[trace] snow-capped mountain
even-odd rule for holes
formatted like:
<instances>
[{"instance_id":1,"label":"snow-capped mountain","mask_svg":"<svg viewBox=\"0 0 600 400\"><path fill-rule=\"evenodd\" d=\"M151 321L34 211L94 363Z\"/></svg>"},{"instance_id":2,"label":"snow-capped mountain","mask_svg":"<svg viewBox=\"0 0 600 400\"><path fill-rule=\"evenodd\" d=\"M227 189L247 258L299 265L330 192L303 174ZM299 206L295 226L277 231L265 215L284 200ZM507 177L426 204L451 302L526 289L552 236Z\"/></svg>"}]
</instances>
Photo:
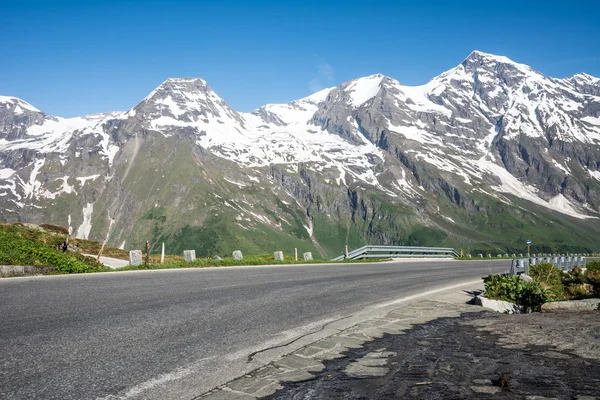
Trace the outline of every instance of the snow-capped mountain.
<instances>
[{"instance_id":1,"label":"snow-capped mountain","mask_svg":"<svg viewBox=\"0 0 600 400\"><path fill-rule=\"evenodd\" d=\"M475 51L462 63L421 86L412 87L380 74L356 79L286 104L268 104L250 113L237 113L200 78L168 79L129 111L66 119L48 116L19 98L0 97L0 204L3 208L0 220L65 223L80 237L110 238L111 243L130 247L148 238L184 242L183 231L212 243L203 253L224 251L243 242L253 250L268 251L274 238L283 235L290 243L297 241L324 255L334 255L344 243L440 243L477 248L514 248L526 224L540 226L539 244L555 246L563 239L546 234L563 225L570 236L562 245L589 248L600 243L600 239L586 239L585 229L600 230L600 79L581 73L565 79L549 78L508 58Z\"/></svg>"}]
</instances>

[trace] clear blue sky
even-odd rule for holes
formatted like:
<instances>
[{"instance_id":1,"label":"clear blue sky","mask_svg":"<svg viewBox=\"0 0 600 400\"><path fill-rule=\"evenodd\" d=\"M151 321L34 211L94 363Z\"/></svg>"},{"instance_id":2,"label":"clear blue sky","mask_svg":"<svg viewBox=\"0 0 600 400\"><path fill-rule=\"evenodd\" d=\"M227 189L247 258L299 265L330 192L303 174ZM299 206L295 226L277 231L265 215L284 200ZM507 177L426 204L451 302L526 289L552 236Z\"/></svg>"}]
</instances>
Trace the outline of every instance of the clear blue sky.
<instances>
[{"instance_id":1,"label":"clear blue sky","mask_svg":"<svg viewBox=\"0 0 600 400\"><path fill-rule=\"evenodd\" d=\"M128 110L168 77L202 77L237 111L249 111L264 104L286 102L308 95L321 87L333 86L354 78L380 72L409 85L423 84L436 75L459 64L474 49L506 56L550 76L563 77L582 71L600 77L600 0L578 1L400 1L210 1L55 1L0 0L0 94L20 97L49 114L68 117L99 112Z\"/></svg>"}]
</instances>

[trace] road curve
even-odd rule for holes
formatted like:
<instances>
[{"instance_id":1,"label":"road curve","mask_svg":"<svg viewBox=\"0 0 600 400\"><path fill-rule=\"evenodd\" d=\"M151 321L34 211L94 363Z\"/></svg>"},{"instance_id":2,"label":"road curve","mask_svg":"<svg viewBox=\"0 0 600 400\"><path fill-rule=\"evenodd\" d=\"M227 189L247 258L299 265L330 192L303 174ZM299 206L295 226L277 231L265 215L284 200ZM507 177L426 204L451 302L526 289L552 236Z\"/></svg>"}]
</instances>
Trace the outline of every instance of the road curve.
<instances>
[{"instance_id":1,"label":"road curve","mask_svg":"<svg viewBox=\"0 0 600 400\"><path fill-rule=\"evenodd\" d=\"M510 260L452 261L395 261L382 263L255 267L240 267L119 272L63 276L0 279L0 399L152 399L191 399L196 395L269 361L278 345L296 340L304 334L325 332L328 324L348 317L377 304L480 278L490 273L505 272L510 265ZM249 363L248 356L254 352L258 352ZM260 350L274 347L271 353Z\"/></svg>"}]
</instances>

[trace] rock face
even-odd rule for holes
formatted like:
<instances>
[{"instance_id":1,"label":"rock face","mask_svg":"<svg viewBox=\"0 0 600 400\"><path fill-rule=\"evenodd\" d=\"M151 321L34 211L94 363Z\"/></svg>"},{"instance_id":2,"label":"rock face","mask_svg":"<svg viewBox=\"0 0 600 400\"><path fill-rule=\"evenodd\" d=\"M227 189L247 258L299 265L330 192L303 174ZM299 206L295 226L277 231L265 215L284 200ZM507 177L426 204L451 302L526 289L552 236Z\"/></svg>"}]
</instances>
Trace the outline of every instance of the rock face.
<instances>
[{"instance_id":1,"label":"rock face","mask_svg":"<svg viewBox=\"0 0 600 400\"><path fill-rule=\"evenodd\" d=\"M199 256L229 253L237 248L250 253L273 252L284 243L328 258L364 244L444 245L464 248L472 254L516 253L523 248L522 231L527 226L540 252L590 252L600 245L600 80L582 73L566 79L549 78L507 58L475 51L461 63L422 86L410 87L381 74L356 79L286 104L268 104L251 113L237 113L200 78L168 79L129 111L66 119L49 116L20 99L0 96L0 221L46 222L67 226L76 237L102 240L108 237L110 245L138 249L150 238L154 252L163 240L172 254L195 248ZM560 229L560 236L546 234Z\"/></svg>"}]
</instances>

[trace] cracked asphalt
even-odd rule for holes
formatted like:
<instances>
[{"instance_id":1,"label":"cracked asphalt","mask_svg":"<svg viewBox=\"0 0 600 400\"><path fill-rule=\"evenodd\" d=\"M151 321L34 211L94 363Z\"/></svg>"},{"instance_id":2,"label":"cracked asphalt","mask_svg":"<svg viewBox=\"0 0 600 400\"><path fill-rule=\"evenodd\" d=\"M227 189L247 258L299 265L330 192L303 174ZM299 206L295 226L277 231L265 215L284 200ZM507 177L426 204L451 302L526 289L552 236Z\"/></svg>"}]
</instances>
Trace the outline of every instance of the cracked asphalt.
<instances>
[{"instance_id":1,"label":"cracked asphalt","mask_svg":"<svg viewBox=\"0 0 600 400\"><path fill-rule=\"evenodd\" d=\"M189 399L259 368L289 353L385 310L377 304L408 297L439 288L475 280L490 273L504 272L511 261L443 261L438 260L368 264L291 266L138 271L66 276L0 279L0 399Z\"/></svg>"}]
</instances>

